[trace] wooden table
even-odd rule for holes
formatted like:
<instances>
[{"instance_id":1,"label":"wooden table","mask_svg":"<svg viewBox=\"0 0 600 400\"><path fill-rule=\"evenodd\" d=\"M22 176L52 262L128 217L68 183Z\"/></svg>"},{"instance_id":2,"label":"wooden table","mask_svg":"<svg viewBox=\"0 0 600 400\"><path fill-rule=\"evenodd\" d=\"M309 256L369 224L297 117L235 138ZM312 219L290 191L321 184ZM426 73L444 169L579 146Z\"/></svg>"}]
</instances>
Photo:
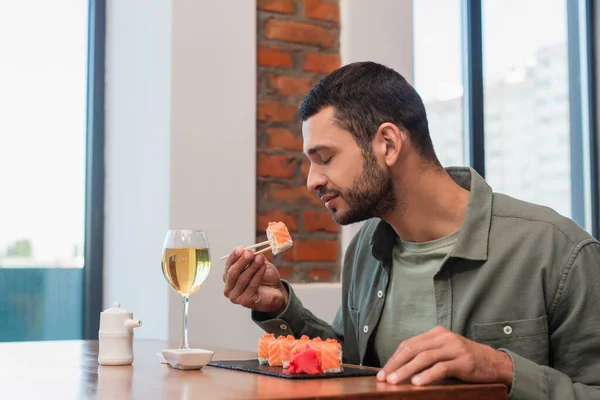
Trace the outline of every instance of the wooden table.
<instances>
[{"instance_id":1,"label":"wooden table","mask_svg":"<svg viewBox=\"0 0 600 400\"><path fill-rule=\"evenodd\" d=\"M180 371L159 362L156 353L165 348L176 348L179 344L153 340L136 340L134 346L135 361L132 366L99 366L97 362L98 341L65 341L0 343L0 399L182 399L331 399L335 398L352 399L396 399L415 400L428 399L493 400L507 399L507 389L503 384L487 385L448 384L419 388L408 385L392 385L376 381L375 377L334 378L298 381L212 367L206 367L198 371ZM193 345L215 351L214 360L255 358L257 353Z\"/></svg>"}]
</instances>

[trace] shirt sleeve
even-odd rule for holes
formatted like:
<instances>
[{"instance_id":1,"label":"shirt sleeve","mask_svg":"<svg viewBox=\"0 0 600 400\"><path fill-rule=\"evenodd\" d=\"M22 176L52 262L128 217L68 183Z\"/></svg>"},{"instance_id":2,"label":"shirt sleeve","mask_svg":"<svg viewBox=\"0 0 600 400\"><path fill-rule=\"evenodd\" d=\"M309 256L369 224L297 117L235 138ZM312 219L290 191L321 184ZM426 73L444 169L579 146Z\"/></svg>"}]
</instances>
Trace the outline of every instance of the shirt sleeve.
<instances>
[{"instance_id":1,"label":"shirt sleeve","mask_svg":"<svg viewBox=\"0 0 600 400\"><path fill-rule=\"evenodd\" d=\"M576 250L562 274L556 295L550 309L550 358L552 367L539 365L507 349L498 349L507 353L513 362L513 381L509 393L509 400L539 399L550 400L567 400L600 399L600 243L590 240Z\"/></svg>"},{"instance_id":2,"label":"shirt sleeve","mask_svg":"<svg viewBox=\"0 0 600 400\"><path fill-rule=\"evenodd\" d=\"M318 318L314 314L304 307L301 301L295 293L291 285L283 279L282 282L289 294L288 304L283 312L274 318L264 313L256 311L251 312L252 320L262 329L268 333L272 333L276 336L290 334L298 337L306 335L312 338L320 337L324 340L328 338L337 339L343 346L343 321L341 307L338 311L331 325Z\"/></svg>"}]
</instances>

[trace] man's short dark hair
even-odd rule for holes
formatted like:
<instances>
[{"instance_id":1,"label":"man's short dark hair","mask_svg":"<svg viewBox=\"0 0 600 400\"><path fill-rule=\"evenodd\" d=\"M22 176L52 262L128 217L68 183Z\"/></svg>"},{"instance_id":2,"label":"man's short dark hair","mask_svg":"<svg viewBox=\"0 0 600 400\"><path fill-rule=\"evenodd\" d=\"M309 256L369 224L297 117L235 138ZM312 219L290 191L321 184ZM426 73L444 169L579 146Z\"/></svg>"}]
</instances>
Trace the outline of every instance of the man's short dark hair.
<instances>
[{"instance_id":1,"label":"man's short dark hair","mask_svg":"<svg viewBox=\"0 0 600 400\"><path fill-rule=\"evenodd\" d=\"M429 133L426 111L421 98L414 88L406 81L404 77L392 69L374 62L359 62L346 65L332 72L311 89L305 98L300 109L300 118L303 122L330 105L334 108L334 118L341 127L351 133L363 151L372 151L372 140L380 125L385 122L390 122L405 130L414 146L425 158L439 165Z\"/></svg>"}]
</instances>

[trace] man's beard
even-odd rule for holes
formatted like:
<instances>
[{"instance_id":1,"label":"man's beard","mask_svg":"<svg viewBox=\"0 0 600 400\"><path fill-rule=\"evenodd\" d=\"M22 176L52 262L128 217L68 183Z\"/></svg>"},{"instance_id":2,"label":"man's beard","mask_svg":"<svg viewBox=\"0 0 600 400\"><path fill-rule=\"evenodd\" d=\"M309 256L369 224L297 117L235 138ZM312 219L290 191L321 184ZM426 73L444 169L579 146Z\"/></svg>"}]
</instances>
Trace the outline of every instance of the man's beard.
<instances>
[{"instance_id":1,"label":"man's beard","mask_svg":"<svg viewBox=\"0 0 600 400\"><path fill-rule=\"evenodd\" d=\"M386 174L384 170L379 167L373 154L367 154L363 156L364 170L359 176L355 177L353 184L349 189L342 191L337 188L318 193L320 197L324 194L334 194L339 196L345 200L348 206L348 210L340 214L336 209L333 209L333 218L339 225L346 225L366 220L375 217L382 217L394 209L397 204L394 188L394 183L390 175Z\"/></svg>"}]
</instances>

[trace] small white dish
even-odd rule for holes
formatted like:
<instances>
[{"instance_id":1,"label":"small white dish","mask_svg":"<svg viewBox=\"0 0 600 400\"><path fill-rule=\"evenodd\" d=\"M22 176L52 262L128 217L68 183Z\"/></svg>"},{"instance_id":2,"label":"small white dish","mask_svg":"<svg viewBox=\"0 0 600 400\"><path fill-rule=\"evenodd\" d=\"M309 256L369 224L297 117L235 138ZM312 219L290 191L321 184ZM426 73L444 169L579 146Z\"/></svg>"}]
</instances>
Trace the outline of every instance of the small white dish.
<instances>
[{"instance_id":1,"label":"small white dish","mask_svg":"<svg viewBox=\"0 0 600 400\"><path fill-rule=\"evenodd\" d=\"M200 369L208 364L212 360L214 353L213 351L202 349L169 349L162 351L162 355L167 363L168 363L174 368L182 370L189 370Z\"/></svg>"}]
</instances>

